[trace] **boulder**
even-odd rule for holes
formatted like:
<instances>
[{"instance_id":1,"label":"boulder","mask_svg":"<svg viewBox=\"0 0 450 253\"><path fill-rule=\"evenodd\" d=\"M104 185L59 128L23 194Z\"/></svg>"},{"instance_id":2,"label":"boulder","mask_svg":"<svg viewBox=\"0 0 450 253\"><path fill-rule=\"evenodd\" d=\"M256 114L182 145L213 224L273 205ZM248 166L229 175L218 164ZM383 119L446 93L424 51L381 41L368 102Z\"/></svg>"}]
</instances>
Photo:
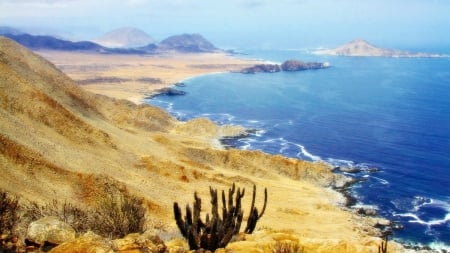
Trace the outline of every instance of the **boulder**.
<instances>
[{"instance_id":1,"label":"boulder","mask_svg":"<svg viewBox=\"0 0 450 253\"><path fill-rule=\"evenodd\" d=\"M26 239L31 242L35 243L42 246L47 242L51 244L58 245L71 240L75 239L76 233L74 229L69 225L63 222L57 217L52 216L48 216L40 219L31 223L28 228L27 233Z\"/></svg>"},{"instance_id":2,"label":"boulder","mask_svg":"<svg viewBox=\"0 0 450 253\"><path fill-rule=\"evenodd\" d=\"M115 252L112 249L109 241L94 233L89 231L78 238L67 242L60 245L56 247L49 251L51 253L74 253L84 252L107 253L111 253Z\"/></svg>"},{"instance_id":3,"label":"boulder","mask_svg":"<svg viewBox=\"0 0 450 253\"><path fill-rule=\"evenodd\" d=\"M163 241L157 236L148 233L140 234L134 233L128 235L125 237L120 239L116 239L112 241L112 246L115 251L122 252L126 252L136 250L146 250L143 252L162 253L166 251L166 247Z\"/></svg>"}]
</instances>

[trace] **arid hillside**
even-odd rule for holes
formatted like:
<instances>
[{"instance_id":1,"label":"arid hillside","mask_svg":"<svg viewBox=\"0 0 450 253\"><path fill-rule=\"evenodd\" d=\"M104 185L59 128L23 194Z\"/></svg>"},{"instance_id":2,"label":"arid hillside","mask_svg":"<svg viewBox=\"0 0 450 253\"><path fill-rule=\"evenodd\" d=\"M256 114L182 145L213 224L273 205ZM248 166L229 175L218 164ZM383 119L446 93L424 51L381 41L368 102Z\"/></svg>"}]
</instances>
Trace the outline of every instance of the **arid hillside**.
<instances>
[{"instance_id":1,"label":"arid hillside","mask_svg":"<svg viewBox=\"0 0 450 253\"><path fill-rule=\"evenodd\" d=\"M219 137L239 135L245 130L235 126L218 126L205 119L197 119L187 122L179 122L162 110L146 105L136 105L130 102L93 94L85 91L49 62L8 39L0 38L0 174L0 190L15 194L26 200L47 203L56 199L60 203L69 202L82 208L90 206L104 196L105 185L113 183L127 188L130 194L144 198L148 212L147 227L156 230L163 239L168 241L174 238L181 238L173 217L172 205L175 201L183 205L192 203L194 190L204 199L203 211L209 211L209 185L221 190L228 189L233 183L250 190L254 183L257 187L256 205L261 206L264 186L268 191L268 200L266 212L257 225L255 233L227 246L230 252L259 252L278 241L288 240L297 242L307 252L376 252L381 241L373 227L377 222L377 218L366 218L345 210L340 205L345 199L330 188L346 183L346 179L331 172L328 165L268 155L258 151L225 150L220 147ZM245 221L248 214L251 198L247 196L243 200Z\"/></svg>"}]
</instances>

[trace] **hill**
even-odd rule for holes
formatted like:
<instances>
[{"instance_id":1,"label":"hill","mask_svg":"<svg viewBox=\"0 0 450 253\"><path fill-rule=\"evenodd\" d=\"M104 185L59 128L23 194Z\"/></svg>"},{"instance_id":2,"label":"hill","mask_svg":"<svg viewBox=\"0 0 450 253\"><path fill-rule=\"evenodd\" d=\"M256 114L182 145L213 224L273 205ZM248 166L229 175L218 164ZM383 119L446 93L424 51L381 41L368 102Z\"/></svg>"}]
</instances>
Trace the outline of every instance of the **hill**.
<instances>
[{"instance_id":1,"label":"hill","mask_svg":"<svg viewBox=\"0 0 450 253\"><path fill-rule=\"evenodd\" d=\"M158 50L163 51L168 51L172 50L175 51L192 53L205 52L214 52L218 49L210 42L205 39L205 38L198 34L183 34L181 35L177 35L171 36L165 39L158 44Z\"/></svg>"},{"instance_id":2,"label":"hill","mask_svg":"<svg viewBox=\"0 0 450 253\"><path fill-rule=\"evenodd\" d=\"M116 185L130 194L144 198L147 211L147 228L168 240L174 237L180 237L172 213L173 202L191 203L194 190L202 197L209 196L209 185L226 190L233 182L242 187L250 188L255 184L261 189L266 186L269 193L266 214L258 224L258 232L228 246L233 252L248 252L272 245L277 241L287 239L297 242L309 252L365 252L376 251L381 239L373 237L378 231L372 227L380 221L375 218L365 218L341 209L336 205L344 200L340 195L326 187L339 187L349 181L342 176L333 174L328 166L320 163L314 163L265 154L259 151L225 150L219 145L218 138L243 134L243 129L235 126L218 126L206 119L196 119L186 122L179 122L162 110L146 105L136 105L128 101L115 99L86 92L49 62L9 39L0 37L0 172L2 176L0 189L20 196L24 201L71 203L80 208L92 206L105 198L110 186ZM245 198L245 216L248 212L249 200ZM76 247L89 247L85 244Z\"/></svg>"},{"instance_id":3,"label":"hill","mask_svg":"<svg viewBox=\"0 0 450 253\"><path fill-rule=\"evenodd\" d=\"M438 54L420 53L415 53L404 51L388 49L383 48L375 46L364 40L360 39L356 39L348 43L333 49L327 49L315 51L316 54L330 55L341 56L357 56L380 57L441 57L443 56Z\"/></svg>"},{"instance_id":4,"label":"hill","mask_svg":"<svg viewBox=\"0 0 450 253\"><path fill-rule=\"evenodd\" d=\"M51 36L47 36L24 34L5 34L5 36L28 48L36 50L43 49L55 50L78 51L89 51L100 52L106 49L105 48L95 43L87 41L74 42L60 39Z\"/></svg>"},{"instance_id":5,"label":"hill","mask_svg":"<svg viewBox=\"0 0 450 253\"><path fill-rule=\"evenodd\" d=\"M15 35L22 34L23 34L23 32L15 28L6 26L0 26L0 35L9 34Z\"/></svg>"},{"instance_id":6,"label":"hill","mask_svg":"<svg viewBox=\"0 0 450 253\"><path fill-rule=\"evenodd\" d=\"M94 40L94 42L106 47L113 48L133 48L146 46L155 42L148 34L141 30L135 28L127 27L123 27L125 28L120 28L113 30Z\"/></svg>"},{"instance_id":7,"label":"hill","mask_svg":"<svg viewBox=\"0 0 450 253\"><path fill-rule=\"evenodd\" d=\"M59 39L52 36L48 36L25 34L4 34L3 36L7 37L32 50L49 50L72 51L80 51L109 54L154 54L154 53L171 51L183 53L202 53L217 52L218 50L215 46L200 35L196 34L185 34L172 36L157 44L151 43L143 46L129 47L125 47L125 43L135 43L139 40L143 43L146 39L141 36L141 40L137 39L133 42L134 34L141 34L133 30L120 30L108 36L102 43L108 44L108 47L89 41L81 41L75 42Z\"/></svg>"}]
</instances>

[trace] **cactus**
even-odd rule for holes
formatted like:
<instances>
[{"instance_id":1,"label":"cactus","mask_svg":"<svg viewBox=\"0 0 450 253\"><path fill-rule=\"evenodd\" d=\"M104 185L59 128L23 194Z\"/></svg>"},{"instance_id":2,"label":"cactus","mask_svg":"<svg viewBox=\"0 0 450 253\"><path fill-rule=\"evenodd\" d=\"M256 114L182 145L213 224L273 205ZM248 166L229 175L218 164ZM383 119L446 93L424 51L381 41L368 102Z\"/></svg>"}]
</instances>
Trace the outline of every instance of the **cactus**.
<instances>
[{"instance_id":1,"label":"cactus","mask_svg":"<svg viewBox=\"0 0 450 253\"><path fill-rule=\"evenodd\" d=\"M387 253L388 236L388 234L385 234L384 237L383 242L382 240L381 246L378 247L378 253Z\"/></svg>"},{"instance_id":2,"label":"cactus","mask_svg":"<svg viewBox=\"0 0 450 253\"><path fill-rule=\"evenodd\" d=\"M194 196L194 201L192 211L189 205L186 206L186 214L183 220L181 209L176 201L174 204L174 214L177 225L181 233L188 241L189 246L191 250L203 249L213 251L218 248L222 248L227 245L234 235L238 234L239 232L243 217L243 211L241 205L241 201L245 194L245 189L238 188L236 193L235 183L228 191L228 201L224 190L222 193L222 216L219 215L218 195L217 190L210 187L211 203L211 214L207 214L204 223L200 216L201 208L201 200L195 191ZM249 233L253 232L257 222L264 212L267 200L267 189L265 189L265 196L263 208L261 214L259 214L257 208L254 207L256 194L256 186L254 186L253 192L253 196L250 213L245 231L245 233Z\"/></svg>"}]
</instances>

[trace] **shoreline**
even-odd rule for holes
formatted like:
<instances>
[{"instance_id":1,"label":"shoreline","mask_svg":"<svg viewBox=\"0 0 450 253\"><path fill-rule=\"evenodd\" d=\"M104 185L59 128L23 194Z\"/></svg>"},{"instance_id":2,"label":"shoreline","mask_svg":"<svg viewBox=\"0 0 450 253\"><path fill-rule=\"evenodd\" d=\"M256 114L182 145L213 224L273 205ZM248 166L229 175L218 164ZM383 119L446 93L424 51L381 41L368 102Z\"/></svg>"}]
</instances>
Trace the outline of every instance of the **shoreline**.
<instances>
[{"instance_id":1,"label":"shoreline","mask_svg":"<svg viewBox=\"0 0 450 253\"><path fill-rule=\"evenodd\" d=\"M232 72L237 71L261 62L255 59L245 59L224 53L177 53L173 52L154 55L133 55L103 54L79 52L67 52L59 51L41 50L35 52L56 65L59 69L70 77L86 90L95 93L119 99L125 99L138 104L144 103L144 98L154 93L159 89L172 87L176 84L194 78L205 75ZM88 81L97 80L97 82L88 83ZM154 82L144 82L141 80L149 80Z\"/></svg>"},{"instance_id":2,"label":"shoreline","mask_svg":"<svg viewBox=\"0 0 450 253\"><path fill-rule=\"evenodd\" d=\"M204 61L210 60L209 55L195 55L189 54L188 56L181 54L181 58L166 58L166 56L151 56L147 57L137 56L119 56L58 52L37 52L52 62L58 67L62 66L62 71L76 81L99 77L113 77L136 80L134 74L140 75L139 77L145 77L160 78L163 82L154 85L140 84L134 81L113 82L88 85L79 85L87 90L96 93L120 99L127 99L135 102L142 103L143 98L150 92L160 87L172 87L175 83L184 81L204 75L222 73L227 72L229 68L242 68L246 66L253 66L258 61L235 59L228 56L214 54L212 58L217 60L218 64L213 64L209 63L201 65L192 65L193 62ZM306 216L315 212L313 207L312 212L298 211L286 207L283 212L287 215L291 215ZM356 228L363 225L355 221L351 224ZM146 72L149 68L153 70L160 70L161 72L153 72L149 74ZM348 210L341 209L349 215L354 213ZM132 58L127 62L120 61L126 59L126 57ZM164 61L168 64L161 65L159 61ZM314 223L310 226L316 225L312 219L307 221ZM231 61L226 63L221 62L225 59ZM117 60L110 62L107 66L107 60ZM326 207L320 203L319 207ZM139 71L133 68L142 68ZM133 70L128 74L127 70ZM336 188L333 192L339 192ZM94 60L101 60L100 63ZM169 65L170 62L175 65ZM216 71L219 69L225 71ZM334 205L339 206L335 202Z\"/></svg>"}]
</instances>

